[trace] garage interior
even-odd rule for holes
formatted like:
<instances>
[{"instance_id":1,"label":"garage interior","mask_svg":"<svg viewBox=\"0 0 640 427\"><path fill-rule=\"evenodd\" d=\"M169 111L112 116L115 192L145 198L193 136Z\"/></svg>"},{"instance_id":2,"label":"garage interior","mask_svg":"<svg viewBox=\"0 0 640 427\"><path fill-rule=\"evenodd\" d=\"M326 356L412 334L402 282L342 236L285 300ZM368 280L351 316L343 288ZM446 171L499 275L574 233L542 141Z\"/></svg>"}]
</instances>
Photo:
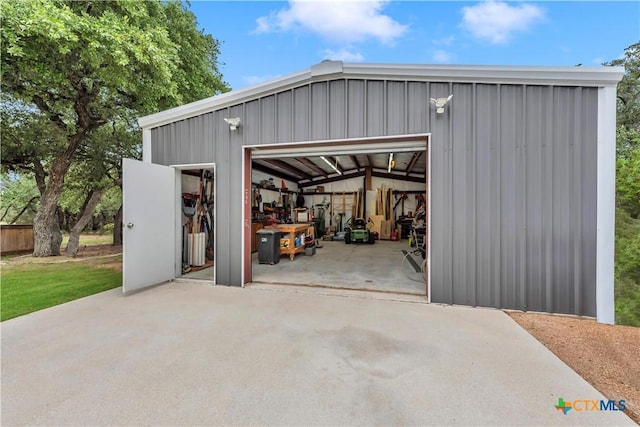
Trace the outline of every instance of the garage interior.
<instances>
[{"instance_id":1,"label":"garage interior","mask_svg":"<svg viewBox=\"0 0 640 427\"><path fill-rule=\"evenodd\" d=\"M254 151L251 166L251 221L252 283L301 285L420 295L425 296L427 292L428 213L427 180L428 151L424 142L424 149L362 152L342 147L339 152L328 151L320 155L305 153L264 157ZM393 149L391 143L385 150Z\"/></svg>"},{"instance_id":2,"label":"garage interior","mask_svg":"<svg viewBox=\"0 0 640 427\"><path fill-rule=\"evenodd\" d=\"M191 279L214 281L215 273L215 190L214 168L180 169L180 204L181 208L180 223L181 265L179 277Z\"/></svg>"}]
</instances>

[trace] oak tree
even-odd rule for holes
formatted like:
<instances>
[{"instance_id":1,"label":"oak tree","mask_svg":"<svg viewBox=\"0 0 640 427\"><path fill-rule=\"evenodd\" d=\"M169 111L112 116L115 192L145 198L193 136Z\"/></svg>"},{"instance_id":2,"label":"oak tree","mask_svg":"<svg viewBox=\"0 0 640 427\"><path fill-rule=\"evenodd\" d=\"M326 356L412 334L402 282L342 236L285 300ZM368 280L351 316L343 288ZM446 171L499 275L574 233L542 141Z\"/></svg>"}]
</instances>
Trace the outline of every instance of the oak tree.
<instances>
[{"instance_id":1,"label":"oak tree","mask_svg":"<svg viewBox=\"0 0 640 427\"><path fill-rule=\"evenodd\" d=\"M2 21L0 54L2 58L1 85L3 91L28 108L36 108L63 137L64 145L47 160L39 159L45 169L46 181L40 199L40 208L34 220L35 246L33 256L59 255L61 241L57 224L58 202L66 175L80 149L90 143L90 136L102 127L125 116L148 114L213 95L227 89L217 66L220 42L198 29L196 19L184 3L154 0L141 2L123 1L96 1L8 0L0 3L0 17Z\"/></svg>"}]
</instances>

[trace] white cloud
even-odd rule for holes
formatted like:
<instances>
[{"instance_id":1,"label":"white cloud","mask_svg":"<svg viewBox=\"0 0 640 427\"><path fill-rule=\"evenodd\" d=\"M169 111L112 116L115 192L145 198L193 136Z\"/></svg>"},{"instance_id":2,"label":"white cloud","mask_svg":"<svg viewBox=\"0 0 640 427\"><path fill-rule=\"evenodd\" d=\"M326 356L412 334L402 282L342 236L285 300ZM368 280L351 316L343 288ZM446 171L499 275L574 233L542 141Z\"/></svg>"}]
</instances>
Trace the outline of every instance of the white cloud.
<instances>
[{"instance_id":1,"label":"white cloud","mask_svg":"<svg viewBox=\"0 0 640 427\"><path fill-rule=\"evenodd\" d=\"M350 50L347 48L343 48L337 51L329 49L325 49L322 53L322 59L350 62L362 62L364 59L363 55L359 52Z\"/></svg>"},{"instance_id":2,"label":"white cloud","mask_svg":"<svg viewBox=\"0 0 640 427\"><path fill-rule=\"evenodd\" d=\"M453 60L454 56L453 54L445 50L441 49L438 49L433 52L433 56L432 57L435 62L440 63L449 63Z\"/></svg>"},{"instance_id":3,"label":"white cloud","mask_svg":"<svg viewBox=\"0 0 640 427\"><path fill-rule=\"evenodd\" d=\"M252 85L260 83L280 77L280 75L268 75L258 76L252 75L254 76L244 76L243 78L244 82L248 85Z\"/></svg>"},{"instance_id":4,"label":"white cloud","mask_svg":"<svg viewBox=\"0 0 640 427\"><path fill-rule=\"evenodd\" d=\"M524 3L519 3L512 6L505 2L490 0L475 5L462 8L463 18L462 27L469 31L472 35L480 39L488 41L494 44L499 44L508 42L511 37L515 32L528 30L533 24L544 18L544 11L540 7Z\"/></svg>"},{"instance_id":5,"label":"white cloud","mask_svg":"<svg viewBox=\"0 0 640 427\"><path fill-rule=\"evenodd\" d=\"M435 39L431 41L437 46L451 46L455 40L455 35L451 35L440 39Z\"/></svg>"},{"instance_id":6,"label":"white cloud","mask_svg":"<svg viewBox=\"0 0 640 427\"><path fill-rule=\"evenodd\" d=\"M262 33L279 31L305 30L319 35L324 38L334 41L346 43L359 42L372 38L377 39L382 43L391 44L405 33L408 27L397 22L389 16L381 13L389 0L364 1L360 0L336 1L317 1L289 0L289 7L282 9L267 16L263 16L257 19L254 33Z\"/></svg>"}]
</instances>

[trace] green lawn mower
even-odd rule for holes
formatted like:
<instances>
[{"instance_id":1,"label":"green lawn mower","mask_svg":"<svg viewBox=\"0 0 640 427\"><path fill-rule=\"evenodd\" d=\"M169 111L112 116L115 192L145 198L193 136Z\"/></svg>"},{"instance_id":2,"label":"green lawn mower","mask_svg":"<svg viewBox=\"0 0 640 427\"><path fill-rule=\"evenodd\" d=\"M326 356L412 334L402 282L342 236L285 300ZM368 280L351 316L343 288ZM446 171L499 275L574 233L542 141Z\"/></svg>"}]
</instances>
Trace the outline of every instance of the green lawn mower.
<instances>
[{"instance_id":1,"label":"green lawn mower","mask_svg":"<svg viewBox=\"0 0 640 427\"><path fill-rule=\"evenodd\" d=\"M346 224L345 231L345 235L344 239L346 244L350 244L352 242L359 242L373 244L375 243L375 237L373 233L368 229L365 219L361 218L357 218L355 219L349 219Z\"/></svg>"}]
</instances>

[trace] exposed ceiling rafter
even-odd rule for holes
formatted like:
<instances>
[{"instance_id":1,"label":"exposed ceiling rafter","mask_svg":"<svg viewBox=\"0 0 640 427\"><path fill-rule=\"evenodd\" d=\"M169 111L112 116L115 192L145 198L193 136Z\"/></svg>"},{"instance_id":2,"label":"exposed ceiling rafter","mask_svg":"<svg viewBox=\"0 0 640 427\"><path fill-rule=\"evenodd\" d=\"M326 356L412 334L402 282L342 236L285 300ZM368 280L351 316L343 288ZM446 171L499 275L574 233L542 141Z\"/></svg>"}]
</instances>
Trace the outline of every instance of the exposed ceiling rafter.
<instances>
[{"instance_id":1,"label":"exposed ceiling rafter","mask_svg":"<svg viewBox=\"0 0 640 427\"><path fill-rule=\"evenodd\" d=\"M323 185L329 183L340 181L347 179L361 177L366 174L363 172L355 172L353 173L346 173L342 175L333 177L305 182L299 182L298 184L299 188L304 188L317 185Z\"/></svg>"},{"instance_id":2,"label":"exposed ceiling rafter","mask_svg":"<svg viewBox=\"0 0 640 427\"><path fill-rule=\"evenodd\" d=\"M406 175L409 176L415 166L422 155L423 151L414 153L407 167L406 171Z\"/></svg>"},{"instance_id":3,"label":"exposed ceiling rafter","mask_svg":"<svg viewBox=\"0 0 640 427\"><path fill-rule=\"evenodd\" d=\"M349 155L350 158L354 163L355 164L357 169L360 169L361 167L356 156L354 155Z\"/></svg>"},{"instance_id":4,"label":"exposed ceiling rafter","mask_svg":"<svg viewBox=\"0 0 640 427\"><path fill-rule=\"evenodd\" d=\"M372 176L375 177L395 180L412 182L425 183L426 186L426 177L412 176L402 175L390 173L376 171L372 171Z\"/></svg>"},{"instance_id":5,"label":"exposed ceiling rafter","mask_svg":"<svg viewBox=\"0 0 640 427\"><path fill-rule=\"evenodd\" d=\"M296 157L295 160L304 165L315 171L317 173L325 177L325 178L328 177L328 173L323 169L311 160L307 158L301 157Z\"/></svg>"},{"instance_id":6,"label":"exposed ceiling rafter","mask_svg":"<svg viewBox=\"0 0 640 427\"><path fill-rule=\"evenodd\" d=\"M276 167L284 170L291 174L300 177L297 179L312 179L312 175L310 175L303 171L283 161L275 159L264 159L264 161Z\"/></svg>"},{"instance_id":7,"label":"exposed ceiling rafter","mask_svg":"<svg viewBox=\"0 0 640 427\"><path fill-rule=\"evenodd\" d=\"M254 160L252 163L252 168L256 170L279 178L288 180L297 183L299 180L299 178L290 175L281 171L272 168L268 166L258 162Z\"/></svg>"}]
</instances>

